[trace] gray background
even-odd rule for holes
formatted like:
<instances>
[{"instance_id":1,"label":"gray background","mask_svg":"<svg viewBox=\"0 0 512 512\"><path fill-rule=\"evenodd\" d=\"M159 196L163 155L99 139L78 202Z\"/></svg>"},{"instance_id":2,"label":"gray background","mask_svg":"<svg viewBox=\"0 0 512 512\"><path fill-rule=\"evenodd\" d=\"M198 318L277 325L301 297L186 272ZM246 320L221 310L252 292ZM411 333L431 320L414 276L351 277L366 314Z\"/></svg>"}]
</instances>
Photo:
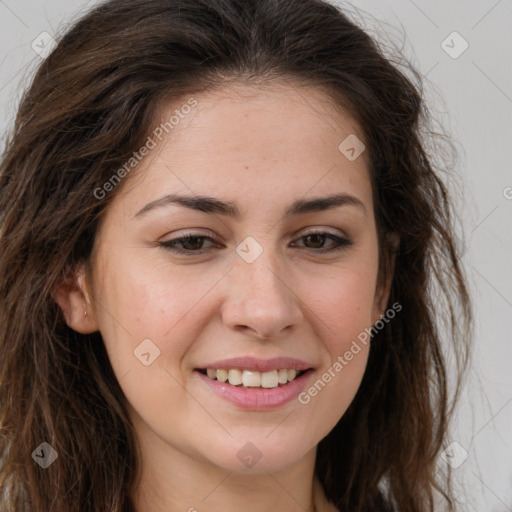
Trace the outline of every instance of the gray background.
<instances>
[{"instance_id":1,"label":"gray background","mask_svg":"<svg viewBox=\"0 0 512 512\"><path fill-rule=\"evenodd\" d=\"M448 459L452 465L459 465L455 472L459 485L468 489L460 492L464 510L483 512L512 511L512 296L512 274L510 270L512 205L511 138L512 89L511 60L512 38L512 0L455 1L397 0L363 0L343 5L359 11L360 20L371 33L381 36L386 30L394 41L403 42L403 52L426 78L426 91L438 119L450 132L461 150L455 181L466 190L458 202L466 236L464 261L469 273L476 312L475 352L471 371L451 439L456 443ZM58 34L74 19L97 2L74 0L0 0L0 133L4 134L12 122L21 92L41 58L31 47L41 33ZM465 40L469 47L460 55Z\"/></svg>"}]
</instances>

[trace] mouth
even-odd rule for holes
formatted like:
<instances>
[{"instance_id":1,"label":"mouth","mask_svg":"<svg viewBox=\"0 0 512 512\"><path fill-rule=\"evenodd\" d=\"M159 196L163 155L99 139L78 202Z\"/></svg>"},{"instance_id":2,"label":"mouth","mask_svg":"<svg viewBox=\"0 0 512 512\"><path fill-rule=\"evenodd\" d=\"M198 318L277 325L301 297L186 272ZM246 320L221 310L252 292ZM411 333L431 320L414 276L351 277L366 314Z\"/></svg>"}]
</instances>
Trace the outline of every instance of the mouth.
<instances>
[{"instance_id":1,"label":"mouth","mask_svg":"<svg viewBox=\"0 0 512 512\"><path fill-rule=\"evenodd\" d=\"M236 368L227 369L223 368L218 369L212 368L197 369L197 371L212 380L227 384L242 389L273 389L284 386L298 378L305 373L312 369L298 370L294 368L282 368L263 372Z\"/></svg>"},{"instance_id":2,"label":"mouth","mask_svg":"<svg viewBox=\"0 0 512 512\"><path fill-rule=\"evenodd\" d=\"M302 370L283 368L279 370L275 369L262 372L237 368L226 369L222 368L198 368L194 372L208 391L212 392L223 400L227 401L239 408L248 411L265 411L272 410L293 402L314 376L314 369L310 368Z\"/></svg>"},{"instance_id":3,"label":"mouth","mask_svg":"<svg viewBox=\"0 0 512 512\"><path fill-rule=\"evenodd\" d=\"M238 408L248 411L262 411L276 409L292 402L312 379L315 373L315 367L309 362L288 357L261 358L249 356L225 359L209 362L196 367L194 373L207 391L234 405Z\"/></svg>"}]
</instances>

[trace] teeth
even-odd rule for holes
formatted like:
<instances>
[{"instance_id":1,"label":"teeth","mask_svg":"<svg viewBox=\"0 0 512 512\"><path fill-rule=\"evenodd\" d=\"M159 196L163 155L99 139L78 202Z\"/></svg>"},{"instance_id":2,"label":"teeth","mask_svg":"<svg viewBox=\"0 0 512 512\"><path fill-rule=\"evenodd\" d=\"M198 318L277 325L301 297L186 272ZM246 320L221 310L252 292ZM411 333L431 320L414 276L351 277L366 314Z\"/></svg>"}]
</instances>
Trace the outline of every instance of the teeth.
<instances>
[{"instance_id":1,"label":"teeth","mask_svg":"<svg viewBox=\"0 0 512 512\"><path fill-rule=\"evenodd\" d=\"M269 372L265 372L261 374L261 386L264 388L274 388L278 387L279 382L278 381L278 374L277 370L274 370Z\"/></svg>"},{"instance_id":2,"label":"teeth","mask_svg":"<svg viewBox=\"0 0 512 512\"><path fill-rule=\"evenodd\" d=\"M216 370L216 379L221 382L226 382L228 379L228 372L225 370L223 369L219 369L221 370Z\"/></svg>"},{"instance_id":3,"label":"teeth","mask_svg":"<svg viewBox=\"0 0 512 512\"><path fill-rule=\"evenodd\" d=\"M242 376L242 382L245 387L259 387L261 384L261 373L259 372L244 370Z\"/></svg>"},{"instance_id":4,"label":"teeth","mask_svg":"<svg viewBox=\"0 0 512 512\"><path fill-rule=\"evenodd\" d=\"M278 372L278 380L279 384L286 384L288 381L288 370L286 369L280 369Z\"/></svg>"},{"instance_id":5,"label":"teeth","mask_svg":"<svg viewBox=\"0 0 512 512\"><path fill-rule=\"evenodd\" d=\"M235 369L207 369L206 373L209 378L223 382L227 382L231 385L235 386L252 387L259 387L271 389L292 381L297 377L298 371L295 369L282 369L265 372L261 372Z\"/></svg>"},{"instance_id":6,"label":"teeth","mask_svg":"<svg viewBox=\"0 0 512 512\"><path fill-rule=\"evenodd\" d=\"M243 376L241 371L237 369L230 369L228 372L228 376L229 384L234 385L234 386L239 385L243 383Z\"/></svg>"}]
</instances>

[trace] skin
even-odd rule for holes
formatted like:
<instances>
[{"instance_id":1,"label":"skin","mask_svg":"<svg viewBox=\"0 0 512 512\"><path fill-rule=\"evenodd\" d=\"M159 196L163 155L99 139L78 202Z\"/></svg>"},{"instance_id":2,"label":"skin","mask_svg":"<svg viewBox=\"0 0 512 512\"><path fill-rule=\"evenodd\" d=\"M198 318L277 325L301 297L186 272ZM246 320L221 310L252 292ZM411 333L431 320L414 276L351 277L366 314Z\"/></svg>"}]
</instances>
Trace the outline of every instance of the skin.
<instances>
[{"instance_id":1,"label":"skin","mask_svg":"<svg viewBox=\"0 0 512 512\"><path fill-rule=\"evenodd\" d=\"M378 249L370 177L365 153L351 162L337 148L350 133L364 139L355 121L340 112L321 90L283 84L254 88L239 84L194 96L199 103L145 159L126 181L102 219L95 241L89 276L83 267L77 269L76 286L64 286L55 294L70 326L81 333L100 331L114 370L127 399L129 411L142 452L142 481L131 493L139 511L296 511L313 510L313 498L319 510L327 510L325 496L313 486L316 446L339 421L356 394L367 364L369 343L305 406L296 399L271 411L245 411L217 396L205 386L194 369L220 359L249 355L260 358L288 356L311 362L315 369L306 386L306 390L332 366L364 329L372 326L386 310L390 281L377 289ZM133 218L146 204L170 193L210 196L235 203L244 214L240 220L169 205ZM365 209L349 205L283 219L283 212L293 201L327 196L343 192L359 198ZM179 255L157 244L184 236L186 230L215 239L184 245L203 254ZM335 244L329 237L309 240L303 237L315 228L352 240L352 245L330 253L321 252ZM261 245L263 252L253 263L247 263L234 250L249 235ZM134 355L134 350L147 337L159 348L161 355L146 367ZM245 467L236 455L248 441L255 445L263 457L251 468ZM187 98L162 110L163 120L186 102Z\"/></svg>"}]
</instances>

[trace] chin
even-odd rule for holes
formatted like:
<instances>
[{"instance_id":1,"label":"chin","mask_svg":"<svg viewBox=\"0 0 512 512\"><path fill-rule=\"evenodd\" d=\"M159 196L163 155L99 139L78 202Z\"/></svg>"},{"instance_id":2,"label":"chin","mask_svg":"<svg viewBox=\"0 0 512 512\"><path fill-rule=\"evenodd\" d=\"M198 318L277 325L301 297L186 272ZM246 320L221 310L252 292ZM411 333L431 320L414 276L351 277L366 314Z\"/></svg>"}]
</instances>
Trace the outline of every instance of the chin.
<instances>
[{"instance_id":1,"label":"chin","mask_svg":"<svg viewBox=\"0 0 512 512\"><path fill-rule=\"evenodd\" d=\"M210 444L210 450L207 456L212 463L228 471L245 474L272 473L281 471L296 463L307 454L312 447L307 446L304 441L293 441L289 438L287 442L282 442L282 438L271 439L272 434L268 435L269 430L265 429L264 433L257 436L238 436L230 442L229 446L222 445L215 449Z\"/></svg>"}]
</instances>

